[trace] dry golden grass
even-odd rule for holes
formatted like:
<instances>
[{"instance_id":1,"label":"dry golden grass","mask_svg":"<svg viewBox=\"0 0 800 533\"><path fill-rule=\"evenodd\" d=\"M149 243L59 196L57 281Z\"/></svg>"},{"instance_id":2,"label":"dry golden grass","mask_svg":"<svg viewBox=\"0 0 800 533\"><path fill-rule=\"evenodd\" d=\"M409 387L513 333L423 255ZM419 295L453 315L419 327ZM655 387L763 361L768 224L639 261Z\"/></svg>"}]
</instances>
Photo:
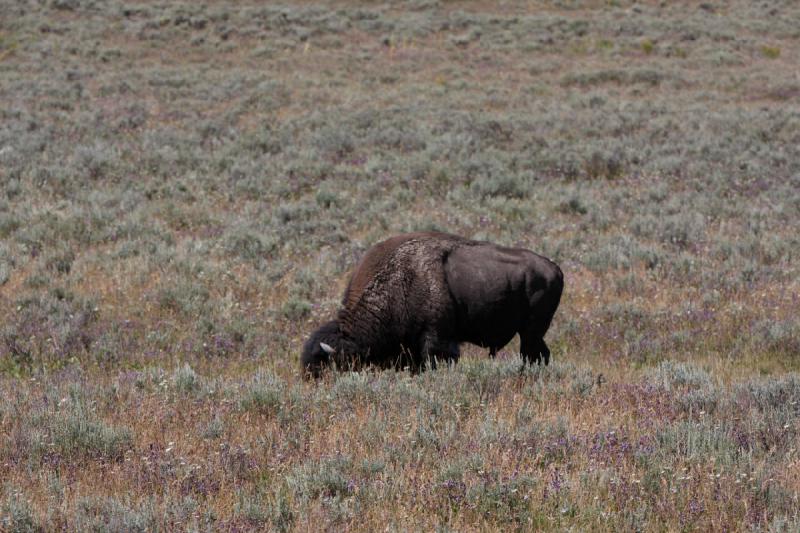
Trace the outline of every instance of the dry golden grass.
<instances>
[{"instance_id":1,"label":"dry golden grass","mask_svg":"<svg viewBox=\"0 0 800 533\"><path fill-rule=\"evenodd\" d=\"M789 531L798 529L800 377L798 250L800 113L796 101L800 9L791 2L557 2L413 1L389 5L361 2L258 3L56 0L13 4L0 18L0 186L0 530L5 531L374 531L378 530ZM368 246L394 233L433 228L533 249L557 260L567 276L564 297L548 337L554 363L520 372L516 339L493 361L484 350L466 345L458 366L415 375L395 371L332 372L316 383L301 380L297 355L310 330L335 313L350 269Z\"/></svg>"}]
</instances>

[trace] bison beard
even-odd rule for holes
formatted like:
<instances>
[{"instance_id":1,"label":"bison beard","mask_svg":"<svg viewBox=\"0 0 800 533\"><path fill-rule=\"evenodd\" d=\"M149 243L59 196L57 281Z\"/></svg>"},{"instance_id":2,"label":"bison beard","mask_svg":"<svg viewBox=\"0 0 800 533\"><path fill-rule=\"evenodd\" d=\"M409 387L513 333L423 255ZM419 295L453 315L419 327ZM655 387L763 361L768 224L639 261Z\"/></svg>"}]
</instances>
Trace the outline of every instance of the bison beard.
<instances>
[{"instance_id":1,"label":"bison beard","mask_svg":"<svg viewBox=\"0 0 800 533\"><path fill-rule=\"evenodd\" d=\"M437 361L456 362L460 354L459 343L467 342L488 348L492 357L518 333L520 337L523 362L549 362L550 352L543 338L558 306L563 288L563 274L555 263L528 250L504 247L447 234L430 232L399 235L377 244L367 251L352 274L337 317L316 330L304 345L301 361L304 371L316 377L327 366L334 362L340 368L356 368L366 365L422 370L427 363L434 369Z\"/></svg>"}]
</instances>

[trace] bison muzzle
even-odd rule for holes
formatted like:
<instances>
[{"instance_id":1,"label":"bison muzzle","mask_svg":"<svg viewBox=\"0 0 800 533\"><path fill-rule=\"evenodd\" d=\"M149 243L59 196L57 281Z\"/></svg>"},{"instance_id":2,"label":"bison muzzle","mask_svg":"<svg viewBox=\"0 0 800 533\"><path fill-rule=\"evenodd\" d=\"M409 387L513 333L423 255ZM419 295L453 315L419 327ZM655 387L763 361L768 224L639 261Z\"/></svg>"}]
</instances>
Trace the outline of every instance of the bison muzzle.
<instances>
[{"instance_id":1,"label":"bison muzzle","mask_svg":"<svg viewBox=\"0 0 800 533\"><path fill-rule=\"evenodd\" d=\"M559 267L548 259L525 249L511 248L442 233L428 232L398 235L373 246L357 264L348 284L337 318L319 327L304 345L301 361L304 371L315 377L332 362L341 368L369 365L420 370L427 364L434 368L437 361L456 362L460 354L460 343L467 342L488 348L492 357L518 333L523 362L549 362L550 350L543 339L559 304L563 288L563 275Z\"/></svg>"}]
</instances>

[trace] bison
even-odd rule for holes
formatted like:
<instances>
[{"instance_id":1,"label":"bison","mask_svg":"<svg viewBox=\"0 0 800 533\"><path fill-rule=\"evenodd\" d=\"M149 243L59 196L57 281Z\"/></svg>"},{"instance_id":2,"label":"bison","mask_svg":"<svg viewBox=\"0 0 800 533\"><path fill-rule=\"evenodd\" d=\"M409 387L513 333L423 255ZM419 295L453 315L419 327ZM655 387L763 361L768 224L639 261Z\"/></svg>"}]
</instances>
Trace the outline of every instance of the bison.
<instances>
[{"instance_id":1,"label":"bison","mask_svg":"<svg viewBox=\"0 0 800 533\"><path fill-rule=\"evenodd\" d=\"M319 327L305 343L301 358L302 367L307 374L315 377L333 361L340 367L370 365L421 370L428 364L434 369L437 361L456 362L460 354L460 343L467 342L488 348L492 357L519 332L523 362L549 362L550 352L543 338L559 305L563 287L563 273L555 263L542 256L521 248L512 248L438 232L399 234L381 242L369 249L357 265L348 283L337 318Z\"/></svg>"}]
</instances>

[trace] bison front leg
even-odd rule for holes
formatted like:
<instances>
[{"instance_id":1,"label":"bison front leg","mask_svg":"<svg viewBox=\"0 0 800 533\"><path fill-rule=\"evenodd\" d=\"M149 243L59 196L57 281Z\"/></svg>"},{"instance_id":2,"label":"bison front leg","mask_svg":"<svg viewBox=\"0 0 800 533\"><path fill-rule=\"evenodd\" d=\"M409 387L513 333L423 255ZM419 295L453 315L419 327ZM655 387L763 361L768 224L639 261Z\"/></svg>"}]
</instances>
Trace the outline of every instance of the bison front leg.
<instances>
[{"instance_id":1,"label":"bison front leg","mask_svg":"<svg viewBox=\"0 0 800 533\"><path fill-rule=\"evenodd\" d=\"M460 356L460 348L458 343L443 339L435 332L428 332L423 337L421 345L421 354L424 360L431 369L436 369L437 362L444 362L448 364L457 362Z\"/></svg>"}]
</instances>

